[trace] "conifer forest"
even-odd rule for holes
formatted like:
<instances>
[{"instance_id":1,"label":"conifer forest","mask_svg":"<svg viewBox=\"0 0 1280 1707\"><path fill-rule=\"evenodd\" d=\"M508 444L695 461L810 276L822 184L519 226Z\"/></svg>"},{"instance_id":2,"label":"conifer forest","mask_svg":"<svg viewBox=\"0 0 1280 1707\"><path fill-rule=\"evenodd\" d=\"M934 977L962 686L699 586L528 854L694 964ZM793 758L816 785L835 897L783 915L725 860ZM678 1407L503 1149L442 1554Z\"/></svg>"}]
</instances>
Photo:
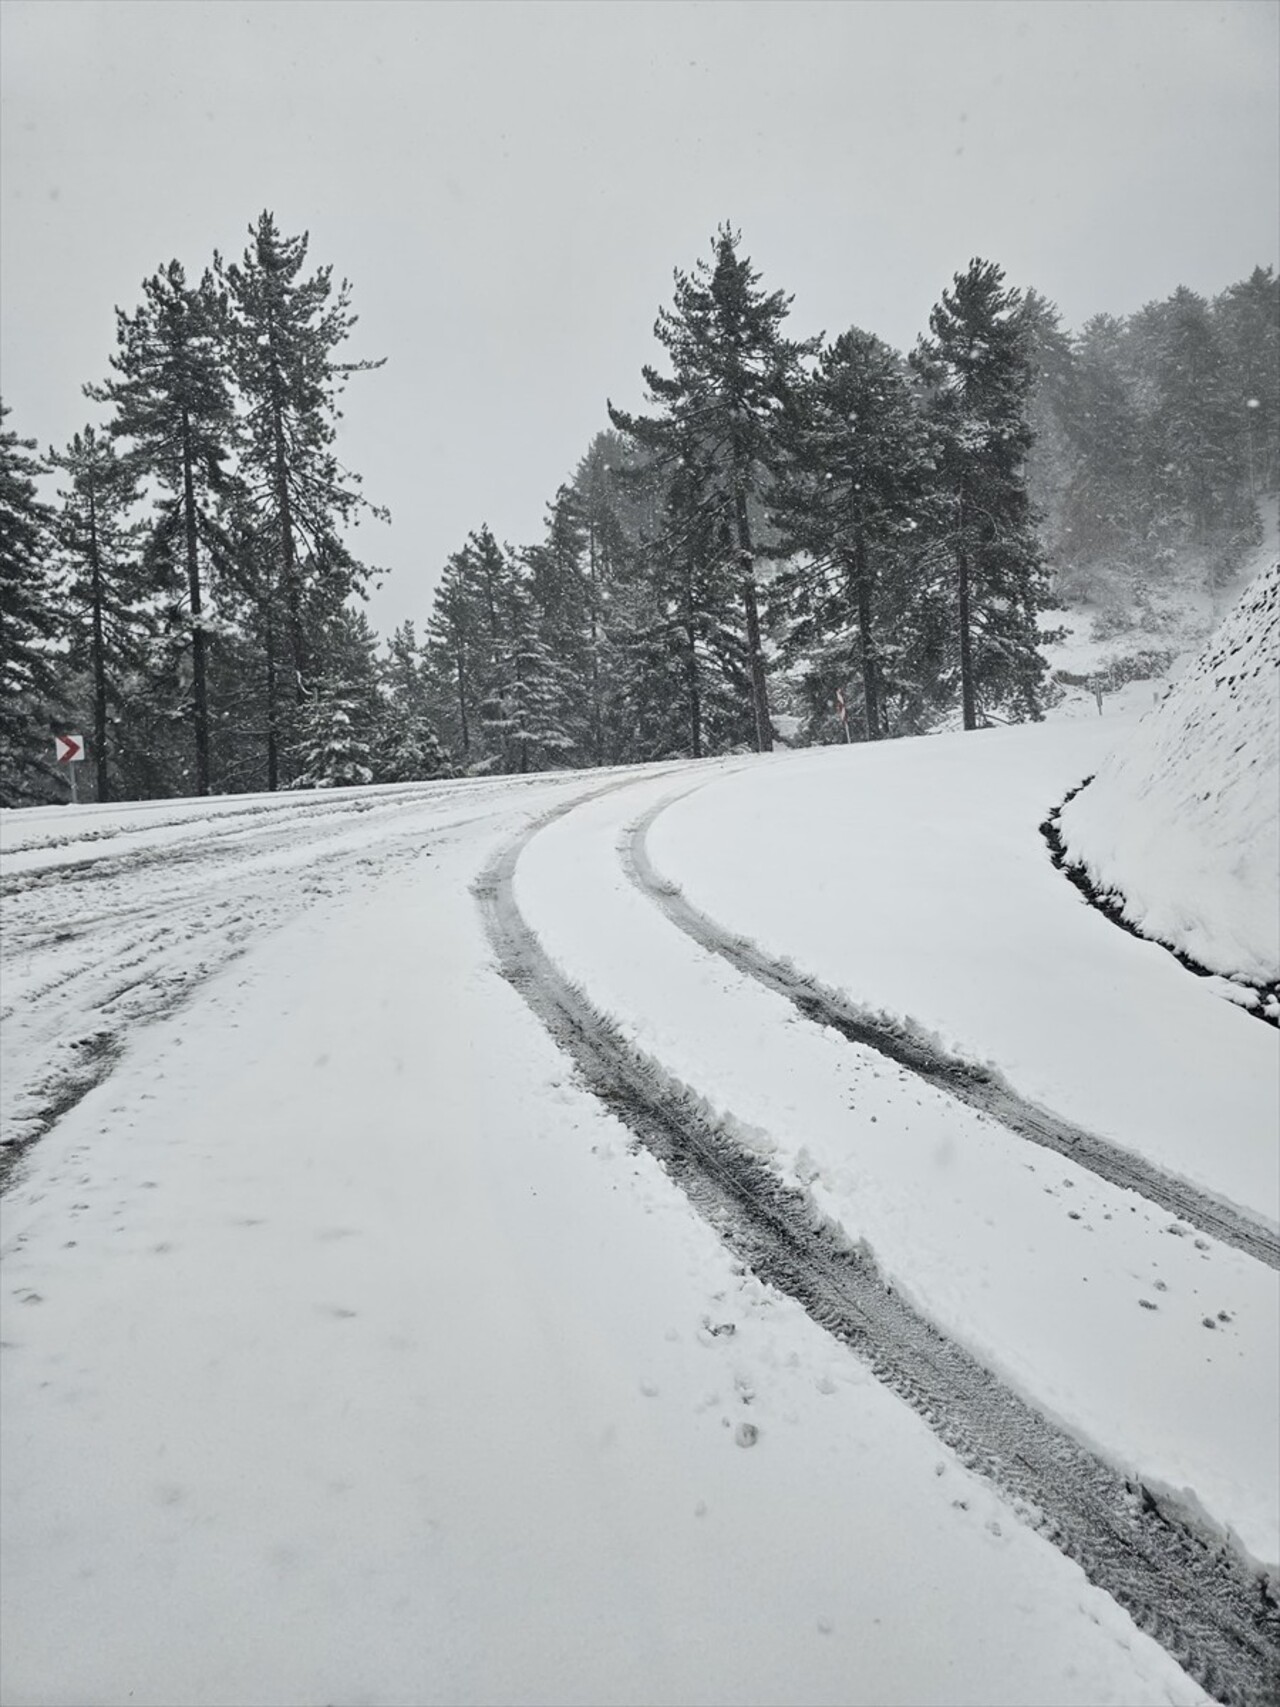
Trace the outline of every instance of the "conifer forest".
<instances>
[{"instance_id":1,"label":"conifer forest","mask_svg":"<svg viewBox=\"0 0 1280 1707\"><path fill-rule=\"evenodd\" d=\"M790 335L790 296L761 279L734 228L722 225L658 311L642 413L602 404L601 429L548 501L542 537L517 545L496 539L482 518L442 566L429 623L379 640L360 607L373 568L359 557L359 520L383 514L341 457L340 396L372 364L344 358L355 315L352 290L263 212L239 261L215 255L198 275L175 259L143 284L138 304L116 310L116 344L84 391L99 413L63 447L37 447L5 410L0 460L0 803L18 805L65 800L52 733L82 729L88 744L81 791L100 801L418 780L435 776L602 766L1037 719L1057 690L1040 650L1063 604L1086 605L1117 625L1188 572L1223 586L1261 537L1261 504L1280 478L1280 285L1269 267L1207 299L1184 287L1122 319L1100 314L1072 332L1050 301L977 258L945 285L913 350L903 353L856 325L815 339Z\"/></svg>"}]
</instances>

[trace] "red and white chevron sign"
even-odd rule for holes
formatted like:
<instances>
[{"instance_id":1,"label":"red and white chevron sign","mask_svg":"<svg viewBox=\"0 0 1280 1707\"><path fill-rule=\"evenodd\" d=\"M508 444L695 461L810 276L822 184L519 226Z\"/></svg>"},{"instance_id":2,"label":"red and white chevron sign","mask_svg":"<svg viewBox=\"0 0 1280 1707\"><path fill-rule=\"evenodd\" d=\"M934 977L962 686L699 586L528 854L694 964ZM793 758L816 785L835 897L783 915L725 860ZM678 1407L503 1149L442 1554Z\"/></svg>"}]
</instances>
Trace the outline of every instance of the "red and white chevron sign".
<instances>
[{"instance_id":1,"label":"red and white chevron sign","mask_svg":"<svg viewBox=\"0 0 1280 1707\"><path fill-rule=\"evenodd\" d=\"M84 738L79 734L54 734L56 759L58 763L79 762L84 758Z\"/></svg>"}]
</instances>

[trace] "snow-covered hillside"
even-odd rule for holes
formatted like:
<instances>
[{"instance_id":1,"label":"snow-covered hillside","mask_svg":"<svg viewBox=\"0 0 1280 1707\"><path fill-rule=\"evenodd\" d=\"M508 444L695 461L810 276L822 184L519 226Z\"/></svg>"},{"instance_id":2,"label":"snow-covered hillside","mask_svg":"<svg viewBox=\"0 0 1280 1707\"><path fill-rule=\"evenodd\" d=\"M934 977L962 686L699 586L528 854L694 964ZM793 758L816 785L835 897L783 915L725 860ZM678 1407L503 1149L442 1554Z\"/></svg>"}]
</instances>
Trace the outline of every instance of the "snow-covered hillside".
<instances>
[{"instance_id":1,"label":"snow-covered hillside","mask_svg":"<svg viewBox=\"0 0 1280 1707\"><path fill-rule=\"evenodd\" d=\"M1261 538L1229 582L1217 581L1204 557L1191 553L1162 566L1160 573L1137 573L1131 564L1117 563L1094 589L1094 595L1041 611L1042 649L1049 667L1051 718L1086 715L1096 710L1095 691L1133 707L1150 707L1154 695L1190 668L1250 584L1280 555L1280 502L1273 498L1260 502Z\"/></svg>"},{"instance_id":2,"label":"snow-covered hillside","mask_svg":"<svg viewBox=\"0 0 1280 1707\"><path fill-rule=\"evenodd\" d=\"M1173 947L1213 973L1264 988L1280 980L1280 587L1280 560L1273 560L1255 579L1191 668L1105 758L1095 778L1063 806L1058 827L1068 862L1082 869L1094 890L1113 900L1124 918L1146 936ZM1241 1000L1258 999L1242 988Z\"/></svg>"}]
</instances>

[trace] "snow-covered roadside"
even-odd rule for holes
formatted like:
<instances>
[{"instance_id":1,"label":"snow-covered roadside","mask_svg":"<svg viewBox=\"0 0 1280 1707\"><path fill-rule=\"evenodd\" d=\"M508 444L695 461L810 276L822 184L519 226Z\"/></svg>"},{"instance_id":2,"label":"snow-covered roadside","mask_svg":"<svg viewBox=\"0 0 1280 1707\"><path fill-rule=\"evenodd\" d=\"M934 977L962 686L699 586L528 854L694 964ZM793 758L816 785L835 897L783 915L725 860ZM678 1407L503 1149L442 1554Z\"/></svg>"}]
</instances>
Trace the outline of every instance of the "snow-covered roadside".
<instances>
[{"instance_id":1,"label":"snow-covered roadside","mask_svg":"<svg viewBox=\"0 0 1280 1707\"><path fill-rule=\"evenodd\" d=\"M1280 1299L1272 1271L1210 1240L1169 1237L1170 1217L1055 1156L1036 1149L882 1059L797 1019L791 1006L695 947L627 883L616 854L620 831L670 784L658 784L583 806L530 844L516 873L521 906L553 958L648 1054L728 1116L872 1250L884 1273L925 1314L1017 1389L1120 1467L1235 1535L1246 1553L1271 1568L1280 1557L1280 1500L1273 1443L1280 1425ZM724 798L750 798L758 781L766 825L776 785L799 776L791 799L798 818L814 789L809 759L748 767L709 785L656 820L701 812L723 876L736 897L782 870L763 866L757 843L722 840ZM801 886L787 893L792 912L803 914L807 896ZM910 908L911 890L888 891L881 900Z\"/></svg>"},{"instance_id":2,"label":"snow-covered roadside","mask_svg":"<svg viewBox=\"0 0 1280 1707\"><path fill-rule=\"evenodd\" d=\"M406 1701L1193 1702L1204 1697L1076 1568L1029 1532L798 1310L742 1277L662 1174L566 1076L563 1061L492 968L465 885L533 802L401 865L365 871L365 891L321 897L134 1042L115 1072L30 1153L28 1175L4 1203L3 1697L14 1702ZM761 1431L754 1447L735 1445L735 1424L749 1417Z\"/></svg>"},{"instance_id":3,"label":"snow-covered roadside","mask_svg":"<svg viewBox=\"0 0 1280 1707\"><path fill-rule=\"evenodd\" d=\"M1280 1084L1275 1033L1218 998L1160 947L1133 939L1093 909L1051 864L1035 826L1131 727L1131 718L1097 719L809 753L725 780L672 806L653 826L648 847L656 868L679 883L694 905L861 1004L911 1019L952 1048L997 1067L1021 1093L1231 1202L1271 1227L1280 1226Z\"/></svg>"},{"instance_id":4,"label":"snow-covered roadside","mask_svg":"<svg viewBox=\"0 0 1280 1707\"><path fill-rule=\"evenodd\" d=\"M1280 984L1280 607L1280 559L1274 558L1243 595L1191 668L1106 758L1094 779L1063 807L1059 827L1067 860L1084 871L1094 889L1113 898L1124 919L1149 938L1169 944L1218 975L1264 987ZM1223 993L1248 1005L1259 998L1239 983L1222 985Z\"/></svg>"}]
</instances>

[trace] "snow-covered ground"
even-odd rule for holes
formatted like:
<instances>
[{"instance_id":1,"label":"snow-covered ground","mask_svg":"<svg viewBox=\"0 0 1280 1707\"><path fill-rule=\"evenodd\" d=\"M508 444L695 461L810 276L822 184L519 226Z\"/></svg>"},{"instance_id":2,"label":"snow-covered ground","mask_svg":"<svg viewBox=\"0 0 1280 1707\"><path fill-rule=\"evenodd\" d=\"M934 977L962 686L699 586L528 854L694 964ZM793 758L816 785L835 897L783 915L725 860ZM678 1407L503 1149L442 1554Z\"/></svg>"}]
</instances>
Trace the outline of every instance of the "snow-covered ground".
<instances>
[{"instance_id":1,"label":"snow-covered ground","mask_svg":"<svg viewBox=\"0 0 1280 1707\"><path fill-rule=\"evenodd\" d=\"M1275 1033L1091 910L1050 864L1036 825L1124 726L1109 716L1028 730L635 772L356 791L330 796L3 814L9 1134L32 1143L3 1202L0 1695L7 1702L1196 1702L1203 1693L1123 1611L796 1305L746 1273L630 1132L587 1091L494 963L470 889L497 851L549 809L581 800L530 840L516 870L516 899L549 953L628 1037L726 1117L783 1174L804 1182L915 1305L1014 1388L1244 1558L1278 1560L1276 1273L1054 1156L814 1025L677 930L631 880L619 844L664 799L646 839L654 864L698 906L864 1004L896 1012L998 1068L1017 1089L1275 1226Z\"/></svg>"},{"instance_id":2,"label":"snow-covered ground","mask_svg":"<svg viewBox=\"0 0 1280 1707\"><path fill-rule=\"evenodd\" d=\"M1261 537L1228 581L1219 584L1209 564L1195 554L1143 575L1126 561L1099 570L1093 597L1064 607L1046 607L1040 614L1042 649L1056 690L1062 694L1053 715L1075 715L1093 709L1095 685L1109 700L1117 693L1144 707L1151 705L1150 682L1166 685L1191 666L1252 582L1273 564L1280 553L1280 501L1273 497L1260 500ZM1138 694L1127 693L1136 684L1145 690Z\"/></svg>"},{"instance_id":3,"label":"snow-covered ground","mask_svg":"<svg viewBox=\"0 0 1280 1707\"><path fill-rule=\"evenodd\" d=\"M1273 559L1256 578L1196 661L1124 741L1106 756L1097 776L1062 809L1060 830L1067 859L1084 870L1095 889L1114 896L1122 916L1149 937L1169 944L1213 972L1242 982L1224 992L1246 1003L1258 1000L1247 986L1280 984L1280 621L1280 559Z\"/></svg>"},{"instance_id":4,"label":"snow-covered ground","mask_svg":"<svg viewBox=\"0 0 1280 1707\"><path fill-rule=\"evenodd\" d=\"M896 1287L1010 1383L1149 1485L1185 1490L1266 1565L1280 1563L1279 1291L1269 1268L1205 1240L1169 1236L1170 1218L920 1084L878 1056L796 1019L786 1004L669 931L654 930L651 906L610 857L644 790L605 796L537 837L518 872L523 910L555 959L650 1056L749 1131L871 1250ZM650 838L655 864L699 908L863 1002L879 990L898 1011L992 1059L1016 1085L1124 1143L1132 1119L1135 1147L1263 1219L1274 1219L1277 1192L1275 1034L1201 992L1178 965L1094 915L1050 865L1039 837L1015 832L1038 821L1028 772L1046 775L1081 738L1070 725L1065 742L1057 729L899 742L874 752L835 749L746 769L688 794L656 819ZM1134 1032L1132 1055L1117 1033Z\"/></svg>"}]
</instances>

